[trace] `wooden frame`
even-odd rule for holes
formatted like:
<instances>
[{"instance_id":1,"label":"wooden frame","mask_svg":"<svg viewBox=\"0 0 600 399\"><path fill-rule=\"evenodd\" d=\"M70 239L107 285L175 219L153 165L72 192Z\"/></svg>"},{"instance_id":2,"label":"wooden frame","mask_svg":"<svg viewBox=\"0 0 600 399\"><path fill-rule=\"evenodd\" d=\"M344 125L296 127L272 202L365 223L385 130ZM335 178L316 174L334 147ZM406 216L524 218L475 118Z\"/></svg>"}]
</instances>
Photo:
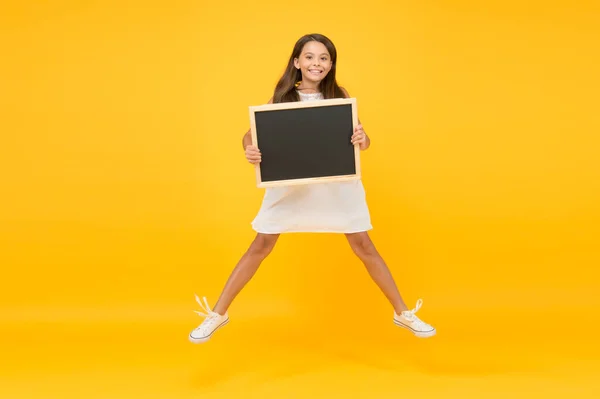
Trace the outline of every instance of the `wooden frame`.
<instances>
[{"instance_id":1,"label":"wooden frame","mask_svg":"<svg viewBox=\"0 0 600 399\"><path fill-rule=\"evenodd\" d=\"M355 98L334 99L314 100L262 105L249 107L252 144L260 149L257 137L257 130L255 117L256 113L282 110L299 109L311 107L324 107L342 105L350 105L352 113L352 134L358 124L357 105ZM261 188L320 183L358 180L361 178L360 159L360 149L358 144L354 144L354 154L355 174L328 176L290 179L273 181L262 181L260 163L255 165L257 186Z\"/></svg>"}]
</instances>

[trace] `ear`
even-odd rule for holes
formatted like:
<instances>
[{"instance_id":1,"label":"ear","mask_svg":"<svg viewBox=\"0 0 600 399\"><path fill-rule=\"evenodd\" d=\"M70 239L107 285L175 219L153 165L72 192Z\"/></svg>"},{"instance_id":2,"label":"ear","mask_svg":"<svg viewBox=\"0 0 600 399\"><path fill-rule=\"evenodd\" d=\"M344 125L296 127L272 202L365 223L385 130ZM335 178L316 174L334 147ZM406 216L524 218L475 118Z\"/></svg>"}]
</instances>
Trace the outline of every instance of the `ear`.
<instances>
[{"instance_id":1,"label":"ear","mask_svg":"<svg viewBox=\"0 0 600 399\"><path fill-rule=\"evenodd\" d=\"M298 69L300 68L298 60L298 58L294 58L294 66Z\"/></svg>"}]
</instances>

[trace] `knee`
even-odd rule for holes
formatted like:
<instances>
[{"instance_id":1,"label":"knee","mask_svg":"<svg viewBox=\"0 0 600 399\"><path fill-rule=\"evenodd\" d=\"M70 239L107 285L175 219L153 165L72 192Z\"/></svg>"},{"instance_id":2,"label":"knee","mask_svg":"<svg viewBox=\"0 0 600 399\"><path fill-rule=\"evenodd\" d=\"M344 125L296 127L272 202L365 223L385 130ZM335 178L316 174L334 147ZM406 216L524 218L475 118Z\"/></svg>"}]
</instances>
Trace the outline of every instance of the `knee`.
<instances>
[{"instance_id":1,"label":"knee","mask_svg":"<svg viewBox=\"0 0 600 399\"><path fill-rule=\"evenodd\" d=\"M367 233L358 233L356 234L348 235L348 239L351 247L354 252L360 257L367 256L373 256L377 254L376 248Z\"/></svg>"},{"instance_id":2,"label":"knee","mask_svg":"<svg viewBox=\"0 0 600 399\"><path fill-rule=\"evenodd\" d=\"M263 234L258 234L252 243L248 251L250 255L255 256L264 257L268 256L274 247L279 236L280 235L272 234L267 235Z\"/></svg>"}]
</instances>

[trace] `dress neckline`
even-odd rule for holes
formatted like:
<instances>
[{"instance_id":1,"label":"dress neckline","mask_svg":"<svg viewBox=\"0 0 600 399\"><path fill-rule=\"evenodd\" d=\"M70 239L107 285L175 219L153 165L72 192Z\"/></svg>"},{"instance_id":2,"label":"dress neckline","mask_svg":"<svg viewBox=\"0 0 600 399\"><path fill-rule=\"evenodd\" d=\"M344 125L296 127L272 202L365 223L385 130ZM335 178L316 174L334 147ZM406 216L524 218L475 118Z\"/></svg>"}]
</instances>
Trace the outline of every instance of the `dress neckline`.
<instances>
[{"instance_id":1,"label":"dress neckline","mask_svg":"<svg viewBox=\"0 0 600 399\"><path fill-rule=\"evenodd\" d=\"M323 94L321 92L311 93L304 93L298 90L296 91L300 94L298 95L309 96L319 96Z\"/></svg>"}]
</instances>

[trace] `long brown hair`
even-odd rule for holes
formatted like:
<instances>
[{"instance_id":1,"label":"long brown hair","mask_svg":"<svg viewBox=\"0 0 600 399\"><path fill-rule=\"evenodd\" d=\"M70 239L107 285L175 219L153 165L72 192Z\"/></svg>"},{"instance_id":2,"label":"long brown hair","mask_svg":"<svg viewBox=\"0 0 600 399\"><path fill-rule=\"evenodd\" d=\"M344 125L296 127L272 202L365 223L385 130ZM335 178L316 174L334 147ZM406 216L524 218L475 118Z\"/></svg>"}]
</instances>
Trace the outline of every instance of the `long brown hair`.
<instances>
[{"instance_id":1,"label":"long brown hair","mask_svg":"<svg viewBox=\"0 0 600 399\"><path fill-rule=\"evenodd\" d=\"M294 66L294 59L299 58L305 44L311 41L317 41L325 45L331 57L332 66L328 74L320 83L320 91L325 99L334 98L344 98L345 94L341 89L336 80L337 51L332 41L322 34L309 34L303 36L296 42L284 73L278 82L275 89L273 97L273 103L278 103L300 101L299 95L296 90L296 85L302 78L302 73Z\"/></svg>"}]
</instances>

